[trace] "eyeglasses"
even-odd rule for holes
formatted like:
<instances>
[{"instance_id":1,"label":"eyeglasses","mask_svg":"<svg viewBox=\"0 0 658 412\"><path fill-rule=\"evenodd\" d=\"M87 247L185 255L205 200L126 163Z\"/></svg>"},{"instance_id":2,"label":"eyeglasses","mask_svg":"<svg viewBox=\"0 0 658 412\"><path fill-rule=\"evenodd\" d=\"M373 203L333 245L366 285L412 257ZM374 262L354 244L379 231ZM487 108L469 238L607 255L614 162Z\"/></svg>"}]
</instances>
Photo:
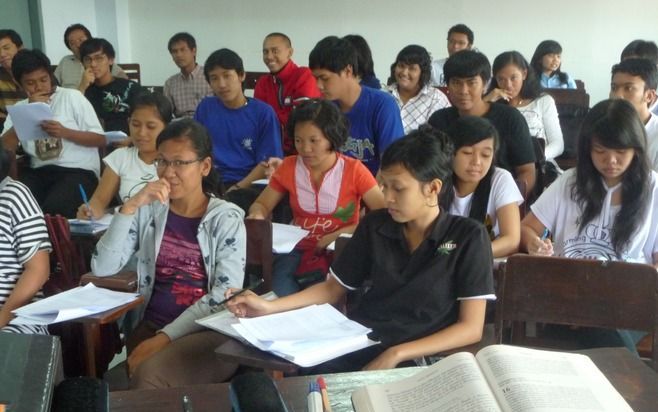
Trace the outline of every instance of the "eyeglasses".
<instances>
[{"instance_id":1,"label":"eyeglasses","mask_svg":"<svg viewBox=\"0 0 658 412\"><path fill-rule=\"evenodd\" d=\"M175 170L180 170L185 166L193 163L201 161L203 159L185 160L174 160L170 161L163 159L155 159L154 162L156 169L161 170L165 170L169 165Z\"/></svg>"},{"instance_id":2,"label":"eyeglasses","mask_svg":"<svg viewBox=\"0 0 658 412\"><path fill-rule=\"evenodd\" d=\"M105 54L98 54L100 55L86 56L83 59L83 63L88 65L92 62L96 63L100 63L104 61L107 57Z\"/></svg>"}]
</instances>

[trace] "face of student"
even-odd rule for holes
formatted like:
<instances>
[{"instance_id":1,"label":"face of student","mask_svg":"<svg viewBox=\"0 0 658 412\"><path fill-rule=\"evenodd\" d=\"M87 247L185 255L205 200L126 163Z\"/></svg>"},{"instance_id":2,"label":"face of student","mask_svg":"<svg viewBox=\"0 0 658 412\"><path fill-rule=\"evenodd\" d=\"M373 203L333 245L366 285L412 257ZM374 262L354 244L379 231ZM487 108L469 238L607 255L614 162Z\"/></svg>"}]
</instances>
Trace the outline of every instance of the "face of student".
<instances>
[{"instance_id":1,"label":"face of student","mask_svg":"<svg viewBox=\"0 0 658 412\"><path fill-rule=\"evenodd\" d=\"M170 51L170 54L174 62L178 67L182 69L187 68L192 68L195 66L196 56L196 48L190 49L186 41L180 41L172 44Z\"/></svg>"},{"instance_id":2,"label":"face of student","mask_svg":"<svg viewBox=\"0 0 658 412\"><path fill-rule=\"evenodd\" d=\"M67 39L67 43L69 48L78 59L80 56L79 50L80 46L84 41L89 39L83 30L73 30L68 34Z\"/></svg>"},{"instance_id":3,"label":"face of student","mask_svg":"<svg viewBox=\"0 0 658 412\"><path fill-rule=\"evenodd\" d=\"M170 200L177 200L196 195L202 191L202 179L209 174L212 166L210 157L197 161L198 157L191 143L188 139L184 138L168 140L161 144L158 149L158 159L162 159L169 162L177 160L184 161L194 161L189 163L178 166L170 165L166 167L158 167L157 171L160 178L167 180L170 185Z\"/></svg>"},{"instance_id":4,"label":"face of student","mask_svg":"<svg viewBox=\"0 0 658 412\"><path fill-rule=\"evenodd\" d=\"M20 84L22 88L28 96L38 94L51 93L53 87L51 75L45 68L40 68L27 74L23 74L20 80Z\"/></svg>"},{"instance_id":5,"label":"face of student","mask_svg":"<svg viewBox=\"0 0 658 412\"><path fill-rule=\"evenodd\" d=\"M416 94L420 89L420 83L421 69L418 64L409 64L398 62L395 67L394 72L395 79L399 90L409 93L413 93Z\"/></svg>"},{"instance_id":6,"label":"face of student","mask_svg":"<svg viewBox=\"0 0 658 412\"><path fill-rule=\"evenodd\" d=\"M0 39L0 65L6 70L11 72L11 63L14 56L20 49L13 43L9 37L4 38Z\"/></svg>"},{"instance_id":7,"label":"face of student","mask_svg":"<svg viewBox=\"0 0 658 412\"><path fill-rule=\"evenodd\" d=\"M225 69L219 66L209 71L209 84L215 95L226 105L230 107L234 106L237 102L242 100L243 96L242 86L245 76L244 74L240 75L233 69Z\"/></svg>"},{"instance_id":8,"label":"face of student","mask_svg":"<svg viewBox=\"0 0 658 412\"><path fill-rule=\"evenodd\" d=\"M336 73L326 69L314 69L312 72L316 80L317 85L324 98L330 100L338 100L344 93L345 83L351 72L351 68L347 68L337 73Z\"/></svg>"},{"instance_id":9,"label":"face of student","mask_svg":"<svg viewBox=\"0 0 658 412\"><path fill-rule=\"evenodd\" d=\"M494 142L493 138L487 138L471 146L462 146L455 152L453 163L453 169L456 176L459 181L465 183L478 183L487 173L492 166L494 150Z\"/></svg>"},{"instance_id":10,"label":"face of student","mask_svg":"<svg viewBox=\"0 0 658 412\"><path fill-rule=\"evenodd\" d=\"M550 53L542 56L542 63L543 71L548 74L555 71L559 69L561 62L561 54L557 53Z\"/></svg>"},{"instance_id":11,"label":"face of student","mask_svg":"<svg viewBox=\"0 0 658 412\"><path fill-rule=\"evenodd\" d=\"M482 95L484 91L484 84L483 79L479 76L473 76L475 77L461 78L450 78L448 85L448 90L450 95L450 99L453 105L461 112L467 112L471 110L482 102Z\"/></svg>"},{"instance_id":12,"label":"face of student","mask_svg":"<svg viewBox=\"0 0 658 412\"><path fill-rule=\"evenodd\" d=\"M165 125L156 108L152 106L138 106L133 112L129 120L129 125L130 137L134 145L139 152L148 153L156 152L156 139L160 132L164 129Z\"/></svg>"},{"instance_id":13,"label":"face of student","mask_svg":"<svg viewBox=\"0 0 658 412\"><path fill-rule=\"evenodd\" d=\"M592 161L594 166L604 179L609 187L615 185L621 181L625 172L633 161L635 150L631 148L625 149L614 149L608 148L600 144L597 139L593 139L592 143L591 154Z\"/></svg>"},{"instance_id":14,"label":"face of student","mask_svg":"<svg viewBox=\"0 0 658 412\"><path fill-rule=\"evenodd\" d=\"M462 50L466 49L470 49L470 45L468 40L468 36L466 34L453 32L449 36L447 40L447 47L449 56L451 56L455 53Z\"/></svg>"},{"instance_id":15,"label":"face of student","mask_svg":"<svg viewBox=\"0 0 658 412\"><path fill-rule=\"evenodd\" d=\"M265 64L271 73L278 73L288 62L292 58L293 49L289 47L285 39L279 36L271 36L273 37L268 37L264 40L262 52L264 65Z\"/></svg>"},{"instance_id":16,"label":"face of student","mask_svg":"<svg viewBox=\"0 0 658 412\"><path fill-rule=\"evenodd\" d=\"M111 66L114 62L114 58L109 58L101 49L84 57L82 61L85 69L91 68L93 75L96 80L105 81L112 78L111 71Z\"/></svg>"},{"instance_id":17,"label":"face of student","mask_svg":"<svg viewBox=\"0 0 658 412\"><path fill-rule=\"evenodd\" d=\"M406 168L401 165L393 165L380 171L380 178L387 208L389 213L394 220L399 223L405 223L414 221L423 218L432 212L432 209L437 207L438 198L437 194L440 190L441 184L437 178L434 183L423 183L418 181L414 177Z\"/></svg>"},{"instance_id":18,"label":"face of student","mask_svg":"<svg viewBox=\"0 0 658 412\"><path fill-rule=\"evenodd\" d=\"M306 166L313 169L323 169L325 166L330 167L335 158L334 153L331 149L331 144L320 129L315 124L310 121L295 124L294 137L295 148Z\"/></svg>"},{"instance_id":19,"label":"face of student","mask_svg":"<svg viewBox=\"0 0 658 412\"><path fill-rule=\"evenodd\" d=\"M512 98L518 97L520 93L527 75L527 70L523 70L514 64L508 64L501 69L494 75L499 88L505 91Z\"/></svg>"},{"instance_id":20,"label":"face of student","mask_svg":"<svg viewBox=\"0 0 658 412\"><path fill-rule=\"evenodd\" d=\"M611 83L610 98L618 98L626 100L632 104L641 116L643 121L648 114L648 107L655 97L657 91L647 89L644 80L639 76L635 76L627 73L619 72L613 75Z\"/></svg>"}]
</instances>

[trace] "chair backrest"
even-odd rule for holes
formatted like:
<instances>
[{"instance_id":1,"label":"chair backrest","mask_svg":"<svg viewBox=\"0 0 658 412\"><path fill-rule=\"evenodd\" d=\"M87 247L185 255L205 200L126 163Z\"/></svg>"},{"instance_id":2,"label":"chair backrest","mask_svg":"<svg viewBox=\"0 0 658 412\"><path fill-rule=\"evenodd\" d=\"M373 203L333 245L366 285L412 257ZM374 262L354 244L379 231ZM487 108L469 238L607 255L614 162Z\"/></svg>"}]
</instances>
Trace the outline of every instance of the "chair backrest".
<instances>
[{"instance_id":1,"label":"chair backrest","mask_svg":"<svg viewBox=\"0 0 658 412\"><path fill-rule=\"evenodd\" d=\"M68 222L68 220L60 215L51 216L53 215L46 214L45 219L53 250L51 254L51 276L44 286L44 293L48 296L70 289L79 285L80 277L88 271L87 266L80 255L79 250L72 240Z\"/></svg>"},{"instance_id":2,"label":"chair backrest","mask_svg":"<svg viewBox=\"0 0 658 412\"><path fill-rule=\"evenodd\" d=\"M654 267L642 264L552 257L542 257L517 254L508 258L498 285L498 302L496 308L496 334L498 342L502 342L504 328L508 322L532 322L589 327L646 331L653 337L652 352L652 363L655 370L658 365L658 355L655 347L658 337L658 273Z\"/></svg>"},{"instance_id":3,"label":"chair backrest","mask_svg":"<svg viewBox=\"0 0 658 412\"><path fill-rule=\"evenodd\" d=\"M246 90L251 90L255 89L255 86L259 78L264 75L269 74L269 72L253 72L247 71L249 72L245 72L245 79L243 83L243 88Z\"/></svg>"},{"instance_id":4,"label":"chair backrest","mask_svg":"<svg viewBox=\"0 0 658 412\"><path fill-rule=\"evenodd\" d=\"M561 129L563 134L564 146L564 152L557 160L559 165L563 168L574 167L577 149L577 140L581 125L585 116L589 112L590 96L582 89L543 89L554 98L558 112Z\"/></svg>"},{"instance_id":5,"label":"chair backrest","mask_svg":"<svg viewBox=\"0 0 658 412\"><path fill-rule=\"evenodd\" d=\"M272 242L272 224L270 220L246 219L244 220L247 236L247 243L245 277L245 287L254 283L257 279L262 278L264 282L257 292L264 293L272 290L273 253Z\"/></svg>"},{"instance_id":6,"label":"chair backrest","mask_svg":"<svg viewBox=\"0 0 658 412\"><path fill-rule=\"evenodd\" d=\"M120 63L119 65L126 75L127 75L128 79L136 82L141 85L141 72L139 63Z\"/></svg>"}]
</instances>

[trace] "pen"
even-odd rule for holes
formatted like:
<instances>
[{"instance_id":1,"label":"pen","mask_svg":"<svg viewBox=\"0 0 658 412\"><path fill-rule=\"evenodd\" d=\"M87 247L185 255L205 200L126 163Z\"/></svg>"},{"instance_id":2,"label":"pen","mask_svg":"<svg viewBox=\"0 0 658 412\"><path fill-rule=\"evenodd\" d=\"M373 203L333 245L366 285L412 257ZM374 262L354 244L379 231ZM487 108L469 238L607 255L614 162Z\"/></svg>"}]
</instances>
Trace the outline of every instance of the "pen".
<instances>
[{"instance_id":1,"label":"pen","mask_svg":"<svg viewBox=\"0 0 658 412\"><path fill-rule=\"evenodd\" d=\"M93 224L93 214L91 209L90 206L87 195L83 186L81 185L83 184L79 184L79 188L82 199L86 206L91 216L90 219L90 220Z\"/></svg>"},{"instance_id":2,"label":"pen","mask_svg":"<svg viewBox=\"0 0 658 412\"><path fill-rule=\"evenodd\" d=\"M550 231L546 227L543 231L542 235L540 239L542 241L547 239L549 235Z\"/></svg>"},{"instance_id":3,"label":"pen","mask_svg":"<svg viewBox=\"0 0 658 412\"><path fill-rule=\"evenodd\" d=\"M309 382L309 392L307 398L307 407L308 412L323 412L322 396L320 395L318 383L314 382Z\"/></svg>"},{"instance_id":4,"label":"pen","mask_svg":"<svg viewBox=\"0 0 658 412\"><path fill-rule=\"evenodd\" d=\"M260 286L264 281L261 277L255 284L254 284L246 288L240 290L232 294L232 295L225 299L221 301L218 305L223 305L227 303L228 301L241 294L247 291L253 290Z\"/></svg>"},{"instance_id":5,"label":"pen","mask_svg":"<svg viewBox=\"0 0 658 412\"><path fill-rule=\"evenodd\" d=\"M193 412L193 410L190 398L186 395L184 395L182 399L183 412Z\"/></svg>"},{"instance_id":6,"label":"pen","mask_svg":"<svg viewBox=\"0 0 658 412\"><path fill-rule=\"evenodd\" d=\"M328 396L327 388L326 383L323 377L321 376L317 378L317 382L319 386L322 398L323 408L324 408L324 412L332 412Z\"/></svg>"}]
</instances>

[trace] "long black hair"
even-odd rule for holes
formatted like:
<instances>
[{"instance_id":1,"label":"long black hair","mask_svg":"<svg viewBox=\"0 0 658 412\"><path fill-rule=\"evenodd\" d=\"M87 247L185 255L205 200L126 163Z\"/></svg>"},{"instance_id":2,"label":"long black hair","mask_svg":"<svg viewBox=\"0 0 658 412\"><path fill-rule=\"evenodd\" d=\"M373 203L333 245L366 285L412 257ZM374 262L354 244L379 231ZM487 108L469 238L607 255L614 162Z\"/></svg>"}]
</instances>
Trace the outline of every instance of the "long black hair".
<instances>
[{"instance_id":1,"label":"long black hair","mask_svg":"<svg viewBox=\"0 0 658 412\"><path fill-rule=\"evenodd\" d=\"M650 167L646 152L646 131L634 107L623 99L608 99L596 104L585 117L578 140L578 155L576 169L576 180L571 189L571 196L578 204L582 212L578 223L580 232L602 211L603 203L607 192L600 175L591 158L592 143L594 139L604 147L612 149L634 149L633 159L623 175L621 185L621 208L615 218L611 235L612 244L618 258L635 231L643 223L641 220L649 201Z\"/></svg>"},{"instance_id":2,"label":"long black hair","mask_svg":"<svg viewBox=\"0 0 658 412\"><path fill-rule=\"evenodd\" d=\"M530 64L534 69L537 78L541 78L544 68L543 70L542 60L545 55L550 54L562 54L562 47L557 41L551 40L543 40L537 47L532 57ZM561 71L561 64L556 71L551 73L551 76L557 75L561 83L567 83L568 79L568 74Z\"/></svg>"},{"instance_id":3,"label":"long black hair","mask_svg":"<svg viewBox=\"0 0 658 412\"><path fill-rule=\"evenodd\" d=\"M487 94L499 86L496 79L496 74L501 70L510 64L515 66L521 70L527 73L519 94L522 99L534 100L542 95L542 89L539 80L533 68L528 63L521 53L517 51L508 51L500 54L495 58L492 67L493 76ZM499 102L504 103L509 103L503 99L500 99Z\"/></svg>"},{"instance_id":4,"label":"long black hair","mask_svg":"<svg viewBox=\"0 0 658 412\"><path fill-rule=\"evenodd\" d=\"M494 155L491 166L483 178L478 184L473 194L469 216L478 221L484 223L490 194L493 175L495 171L495 154L497 150L499 142L499 138L496 128L485 118L474 116L462 116L448 130L448 135L453 146L455 155L461 147L474 145L485 139L493 138L494 144ZM441 198L441 206L448 211L456 195L455 190L455 182L457 178L453 171L452 183L444 192Z\"/></svg>"}]
</instances>

